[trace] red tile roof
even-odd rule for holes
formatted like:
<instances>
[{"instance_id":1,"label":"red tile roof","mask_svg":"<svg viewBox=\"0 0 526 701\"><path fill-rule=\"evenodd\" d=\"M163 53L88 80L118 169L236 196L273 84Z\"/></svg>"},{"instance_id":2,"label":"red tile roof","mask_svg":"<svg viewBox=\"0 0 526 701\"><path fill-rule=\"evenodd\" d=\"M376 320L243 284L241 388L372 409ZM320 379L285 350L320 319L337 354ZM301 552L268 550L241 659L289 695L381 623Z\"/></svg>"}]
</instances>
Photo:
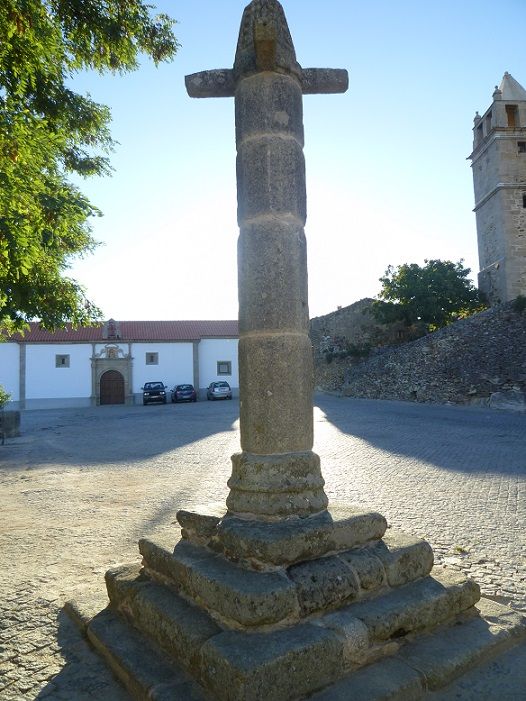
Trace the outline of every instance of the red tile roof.
<instances>
[{"instance_id":1,"label":"red tile roof","mask_svg":"<svg viewBox=\"0 0 526 701\"><path fill-rule=\"evenodd\" d=\"M103 335L104 326L72 329L69 327L52 332L40 328L37 322L30 322L30 329L22 336L14 336L11 340L21 341L27 343L57 343L90 342L107 343L127 341L192 341L204 338L238 338L238 324L237 320L182 320L178 321L121 321L115 322L119 332L119 337Z\"/></svg>"}]
</instances>

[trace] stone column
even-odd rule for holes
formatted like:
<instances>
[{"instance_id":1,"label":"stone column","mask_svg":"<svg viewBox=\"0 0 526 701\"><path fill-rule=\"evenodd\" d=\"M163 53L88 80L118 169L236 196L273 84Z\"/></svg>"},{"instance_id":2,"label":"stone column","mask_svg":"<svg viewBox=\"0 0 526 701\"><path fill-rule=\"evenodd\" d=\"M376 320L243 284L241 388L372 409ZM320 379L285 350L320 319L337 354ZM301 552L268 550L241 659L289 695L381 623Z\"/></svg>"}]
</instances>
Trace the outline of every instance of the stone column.
<instances>
[{"instance_id":1,"label":"stone column","mask_svg":"<svg viewBox=\"0 0 526 701\"><path fill-rule=\"evenodd\" d=\"M323 510L327 505L318 457L313 451L312 352L308 332L307 269L306 241L303 229L306 217L305 169L303 151L302 94L298 77L268 71L254 74L241 80L236 89L236 121L239 241L238 246L239 312L240 429L242 453L233 456L233 470L227 504L229 511L262 515L306 514Z\"/></svg>"},{"instance_id":2,"label":"stone column","mask_svg":"<svg viewBox=\"0 0 526 701\"><path fill-rule=\"evenodd\" d=\"M233 468L227 505L230 513L263 520L314 514L326 509L328 503L318 457L313 451L313 383L312 350L308 334L307 263L305 234L306 204L302 95L308 92L341 92L347 89L347 72L327 69L302 69L296 60L294 47L282 7L276 0L254 0L244 10L233 70L209 71L186 77L188 93L194 97L234 96L236 120L238 213L240 232L238 247L239 315L240 430L242 452L232 457Z\"/></svg>"}]
</instances>

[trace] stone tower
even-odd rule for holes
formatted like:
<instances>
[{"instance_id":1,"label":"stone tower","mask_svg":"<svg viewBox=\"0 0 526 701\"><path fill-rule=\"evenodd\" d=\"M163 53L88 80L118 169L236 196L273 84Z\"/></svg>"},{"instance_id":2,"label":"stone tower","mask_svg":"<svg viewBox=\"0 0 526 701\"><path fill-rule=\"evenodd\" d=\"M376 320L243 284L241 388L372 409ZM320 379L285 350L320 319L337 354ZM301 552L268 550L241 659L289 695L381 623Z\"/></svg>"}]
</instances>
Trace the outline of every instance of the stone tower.
<instances>
[{"instance_id":1,"label":"stone tower","mask_svg":"<svg viewBox=\"0 0 526 701\"><path fill-rule=\"evenodd\" d=\"M506 71L500 85L493 92L493 102L481 117L477 111L474 120L474 136L473 151L469 158L472 162L480 271L478 277L479 288L487 295L491 304L507 301L526 294L526 90Z\"/></svg>"}]
</instances>

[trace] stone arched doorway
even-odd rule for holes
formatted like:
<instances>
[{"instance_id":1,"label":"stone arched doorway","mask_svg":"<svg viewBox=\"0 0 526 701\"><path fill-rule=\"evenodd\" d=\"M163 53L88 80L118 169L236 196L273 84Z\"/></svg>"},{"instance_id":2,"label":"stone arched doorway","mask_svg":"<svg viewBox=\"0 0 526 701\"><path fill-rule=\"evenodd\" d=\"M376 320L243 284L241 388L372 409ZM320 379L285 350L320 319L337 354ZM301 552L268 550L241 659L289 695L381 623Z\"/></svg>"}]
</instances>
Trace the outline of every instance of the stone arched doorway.
<instances>
[{"instance_id":1,"label":"stone arched doorway","mask_svg":"<svg viewBox=\"0 0 526 701\"><path fill-rule=\"evenodd\" d=\"M125 387L124 378L122 374L116 370L108 370L101 375L100 382L100 404L125 404Z\"/></svg>"},{"instance_id":2,"label":"stone arched doorway","mask_svg":"<svg viewBox=\"0 0 526 701\"><path fill-rule=\"evenodd\" d=\"M129 348L126 354L122 348L116 344L106 344L98 353L95 348L92 358L92 394L95 404L133 404L133 395L131 391L132 360Z\"/></svg>"}]
</instances>

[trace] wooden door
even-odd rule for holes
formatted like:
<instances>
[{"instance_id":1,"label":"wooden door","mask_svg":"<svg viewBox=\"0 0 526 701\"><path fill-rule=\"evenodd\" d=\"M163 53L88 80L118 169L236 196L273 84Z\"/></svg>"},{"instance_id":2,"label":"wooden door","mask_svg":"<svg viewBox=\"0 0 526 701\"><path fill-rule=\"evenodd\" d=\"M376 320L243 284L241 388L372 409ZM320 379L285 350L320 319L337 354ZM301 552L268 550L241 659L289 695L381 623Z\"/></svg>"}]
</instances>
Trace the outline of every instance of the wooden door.
<instances>
[{"instance_id":1,"label":"wooden door","mask_svg":"<svg viewBox=\"0 0 526 701\"><path fill-rule=\"evenodd\" d=\"M125 404L124 379L122 374L115 370L109 370L102 375L100 381L100 404Z\"/></svg>"}]
</instances>

